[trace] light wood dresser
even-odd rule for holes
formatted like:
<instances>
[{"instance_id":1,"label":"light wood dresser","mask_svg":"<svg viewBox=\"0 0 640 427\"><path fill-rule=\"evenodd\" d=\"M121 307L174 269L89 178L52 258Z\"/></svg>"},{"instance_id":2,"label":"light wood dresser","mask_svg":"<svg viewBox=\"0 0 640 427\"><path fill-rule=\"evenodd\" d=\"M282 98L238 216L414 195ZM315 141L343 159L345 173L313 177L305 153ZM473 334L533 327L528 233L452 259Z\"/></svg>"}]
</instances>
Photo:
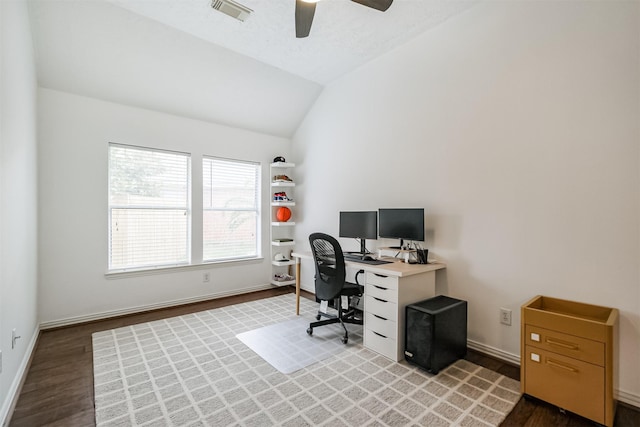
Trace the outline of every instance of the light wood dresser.
<instances>
[{"instance_id":1,"label":"light wood dresser","mask_svg":"<svg viewBox=\"0 0 640 427\"><path fill-rule=\"evenodd\" d=\"M543 296L537 296L521 307L521 390L524 394L535 397L569 411L607 426L613 426L615 411L614 389L617 385L617 374L616 359L618 318L619 314L617 309L580 303Z\"/></svg>"}]
</instances>

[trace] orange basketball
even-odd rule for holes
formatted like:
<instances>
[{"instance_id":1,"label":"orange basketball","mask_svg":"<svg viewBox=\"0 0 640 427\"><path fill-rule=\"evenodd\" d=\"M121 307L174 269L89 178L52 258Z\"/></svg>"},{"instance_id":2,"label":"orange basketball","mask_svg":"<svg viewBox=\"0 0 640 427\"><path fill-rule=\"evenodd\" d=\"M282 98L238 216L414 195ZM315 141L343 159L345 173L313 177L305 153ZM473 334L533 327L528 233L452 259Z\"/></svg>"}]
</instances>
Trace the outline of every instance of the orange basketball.
<instances>
[{"instance_id":1,"label":"orange basketball","mask_svg":"<svg viewBox=\"0 0 640 427\"><path fill-rule=\"evenodd\" d=\"M290 219L292 214L290 209L287 207L280 207L277 211L276 213L276 217L278 221L282 222L286 222Z\"/></svg>"}]
</instances>

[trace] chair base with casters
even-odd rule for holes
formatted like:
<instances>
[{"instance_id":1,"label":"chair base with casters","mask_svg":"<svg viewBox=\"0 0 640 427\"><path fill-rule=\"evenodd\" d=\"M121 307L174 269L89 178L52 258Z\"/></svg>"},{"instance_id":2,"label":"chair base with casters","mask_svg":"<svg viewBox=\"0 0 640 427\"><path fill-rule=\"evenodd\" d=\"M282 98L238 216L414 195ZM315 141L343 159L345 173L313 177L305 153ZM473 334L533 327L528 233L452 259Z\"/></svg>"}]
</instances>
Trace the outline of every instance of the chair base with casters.
<instances>
[{"instance_id":1,"label":"chair base with casters","mask_svg":"<svg viewBox=\"0 0 640 427\"><path fill-rule=\"evenodd\" d=\"M338 297L333 300L334 307L337 307L337 315L326 313L319 310L316 316L316 322L311 322L307 330L308 335L313 335L313 328L331 324L340 324L344 330L344 335L341 340L344 344L348 344L348 331L345 324L350 324L363 325L363 313L351 306L347 311L342 308L341 297ZM343 290L342 296L348 296L349 300L353 296L362 295L362 291L360 286L348 283L347 283ZM323 317L327 319L319 320Z\"/></svg>"}]
</instances>

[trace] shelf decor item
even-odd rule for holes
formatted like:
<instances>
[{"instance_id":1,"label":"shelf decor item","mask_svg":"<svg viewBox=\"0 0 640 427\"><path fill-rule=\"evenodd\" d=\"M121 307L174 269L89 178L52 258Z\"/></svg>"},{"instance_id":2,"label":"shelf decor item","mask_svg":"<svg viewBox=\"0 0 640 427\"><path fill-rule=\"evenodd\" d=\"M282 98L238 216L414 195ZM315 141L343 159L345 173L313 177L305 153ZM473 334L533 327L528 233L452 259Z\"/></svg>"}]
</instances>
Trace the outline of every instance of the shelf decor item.
<instances>
[{"instance_id":1,"label":"shelf decor item","mask_svg":"<svg viewBox=\"0 0 640 427\"><path fill-rule=\"evenodd\" d=\"M276 213L276 219L281 222L286 222L290 219L292 214L290 209L287 207L279 207Z\"/></svg>"}]
</instances>

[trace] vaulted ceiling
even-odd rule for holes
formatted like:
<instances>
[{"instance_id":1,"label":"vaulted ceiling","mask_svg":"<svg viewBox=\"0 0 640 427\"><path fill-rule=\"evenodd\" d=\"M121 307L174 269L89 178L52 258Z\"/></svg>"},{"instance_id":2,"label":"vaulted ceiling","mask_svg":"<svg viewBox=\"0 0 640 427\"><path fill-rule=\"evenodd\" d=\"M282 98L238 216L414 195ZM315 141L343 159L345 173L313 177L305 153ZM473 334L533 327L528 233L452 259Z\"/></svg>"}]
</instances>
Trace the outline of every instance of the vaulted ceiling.
<instances>
[{"instance_id":1,"label":"vaulted ceiling","mask_svg":"<svg viewBox=\"0 0 640 427\"><path fill-rule=\"evenodd\" d=\"M324 85L471 7L475 1L447 0L396 0L384 14L348 0L324 0L318 3L310 37L295 39L294 18L295 0L239 0L253 11L244 23L212 9L209 0L29 0L40 86L44 87L284 137L292 135L321 92Z\"/></svg>"}]
</instances>

